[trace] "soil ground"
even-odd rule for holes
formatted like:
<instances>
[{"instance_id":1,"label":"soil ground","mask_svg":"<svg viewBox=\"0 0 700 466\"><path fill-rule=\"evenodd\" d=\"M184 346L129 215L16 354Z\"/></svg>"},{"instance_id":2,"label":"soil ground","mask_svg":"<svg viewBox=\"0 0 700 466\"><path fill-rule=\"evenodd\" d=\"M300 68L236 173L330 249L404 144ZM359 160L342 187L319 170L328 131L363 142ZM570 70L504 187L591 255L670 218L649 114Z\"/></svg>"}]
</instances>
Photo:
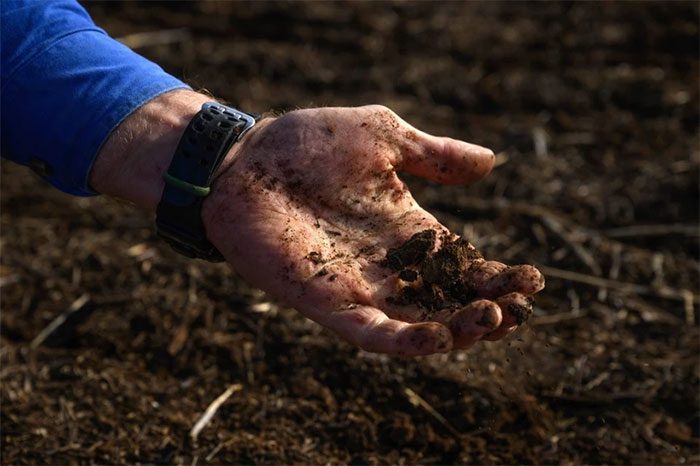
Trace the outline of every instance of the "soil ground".
<instances>
[{"instance_id":1,"label":"soil ground","mask_svg":"<svg viewBox=\"0 0 700 466\"><path fill-rule=\"evenodd\" d=\"M271 463L698 464L699 455L698 232L698 8L696 3L294 3L129 3L87 4L98 23L114 36L182 28L163 43L129 41L137 50L193 84L250 111L321 105L385 104L422 129L486 145L500 152L499 165L489 179L471 187L441 187L415 179L407 180L419 201L455 231L468 237L487 258L540 265L548 279L529 322L507 341L480 344L469 351L419 359L398 359L363 353L243 283L225 267L180 258L154 236L151 217L105 198L75 199L53 190L23 168L2 164L2 326L0 330L1 454L3 463ZM242 384L193 443L188 434L201 412L231 384ZM56 316L72 310L64 323L35 349L30 344Z\"/></svg>"}]
</instances>

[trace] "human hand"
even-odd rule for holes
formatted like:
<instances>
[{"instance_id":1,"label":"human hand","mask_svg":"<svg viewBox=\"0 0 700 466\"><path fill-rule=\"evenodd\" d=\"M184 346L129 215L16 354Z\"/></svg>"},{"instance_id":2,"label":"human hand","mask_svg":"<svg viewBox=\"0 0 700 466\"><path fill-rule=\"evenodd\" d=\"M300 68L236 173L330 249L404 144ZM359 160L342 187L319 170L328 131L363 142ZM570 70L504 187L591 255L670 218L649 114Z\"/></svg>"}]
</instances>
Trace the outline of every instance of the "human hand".
<instances>
[{"instance_id":1,"label":"human hand","mask_svg":"<svg viewBox=\"0 0 700 466\"><path fill-rule=\"evenodd\" d=\"M471 265L469 279L478 299L457 309L439 311L429 316L417 304L402 305L391 299L400 283L397 272L382 264L388 250L405 242L415 234L428 228L439 232L433 251L456 237L418 205L395 172L402 171L445 184L468 184L489 174L495 158L490 150L453 139L434 137L413 128L388 109L378 106L354 108L321 108L296 111L261 121L232 149L219 170L211 193L203 205L203 219L209 238L242 277L365 350L401 355L424 355L468 347L480 340L498 340L514 330L531 307L530 296L544 288L544 278L534 267L526 265L507 268L503 263L481 260Z\"/></svg>"}]
</instances>

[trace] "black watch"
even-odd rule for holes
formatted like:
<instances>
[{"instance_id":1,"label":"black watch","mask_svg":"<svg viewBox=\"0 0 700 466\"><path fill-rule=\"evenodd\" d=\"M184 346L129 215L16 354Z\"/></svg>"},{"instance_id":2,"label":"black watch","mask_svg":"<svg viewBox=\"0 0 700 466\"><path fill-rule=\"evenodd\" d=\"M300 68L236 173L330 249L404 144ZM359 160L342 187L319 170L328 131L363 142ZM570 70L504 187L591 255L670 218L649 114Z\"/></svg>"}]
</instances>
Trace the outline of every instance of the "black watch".
<instances>
[{"instance_id":1,"label":"black watch","mask_svg":"<svg viewBox=\"0 0 700 466\"><path fill-rule=\"evenodd\" d=\"M178 252L188 257L204 259L215 263L225 260L220 252L208 241L201 217L202 200L209 194L213 174L225 157L232 145L240 139L256 122L256 117L233 108L217 103L205 103L189 124L180 140L169 168L164 177L165 185L162 197L157 208L156 219L157 233Z\"/></svg>"}]
</instances>

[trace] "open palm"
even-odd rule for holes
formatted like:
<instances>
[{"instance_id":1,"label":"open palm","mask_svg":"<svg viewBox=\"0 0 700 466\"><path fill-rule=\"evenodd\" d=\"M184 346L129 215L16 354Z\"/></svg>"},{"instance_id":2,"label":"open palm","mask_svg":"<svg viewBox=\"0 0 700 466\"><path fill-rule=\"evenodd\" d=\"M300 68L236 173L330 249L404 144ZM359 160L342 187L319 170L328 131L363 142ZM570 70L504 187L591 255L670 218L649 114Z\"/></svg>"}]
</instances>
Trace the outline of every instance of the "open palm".
<instances>
[{"instance_id":1,"label":"open palm","mask_svg":"<svg viewBox=\"0 0 700 466\"><path fill-rule=\"evenodd\" d=\"M440 238L457 238L418 205L396 173L402 171L450 185L472 182L488 174L494 164L492 151L454 139L434 137L413 128L381 105L355 108L325 108L302 110L263 120L230 153L219 172L212 194L205 201L203 216L210 240L245 279L367 351L406 355L432 354L470 346L480 339L499 339L515 329L521 317L508 311L530 307L530 296L544 287L542 275L532 266L507 267L502 263L480 260L469 277L478 299L456 310L452 309L429 314L418 305L399 305L391 298L399 285L398 273L382 263L388 250L405 242L415 234L430 228L440 233L435 248L440 247Z\"/></svg>"}]
</instances>

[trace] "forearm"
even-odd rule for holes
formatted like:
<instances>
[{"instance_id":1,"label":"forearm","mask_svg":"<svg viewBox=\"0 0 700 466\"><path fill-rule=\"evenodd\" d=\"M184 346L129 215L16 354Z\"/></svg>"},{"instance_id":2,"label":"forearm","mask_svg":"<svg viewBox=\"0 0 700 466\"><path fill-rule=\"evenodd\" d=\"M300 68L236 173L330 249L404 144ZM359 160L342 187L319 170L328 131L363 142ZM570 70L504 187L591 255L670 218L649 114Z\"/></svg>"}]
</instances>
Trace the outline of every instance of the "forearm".
<instances>
[{"instance_id":1,"label":"forearm","mask_svg":"<svg viewBox=\"0 0 700 466\"><path fill-rule=\"evenodd\" d=\"M129 201L140 207L154 211L161 197L164 186L163 175L167 170L178 143L190 120L200 110L202 103L213 100L209 97L189 90L175 90L162 95L145 104L122 122L109 137L98 154L90 174L90 185L96 192Z\"/></svg>"}]
</instances>

